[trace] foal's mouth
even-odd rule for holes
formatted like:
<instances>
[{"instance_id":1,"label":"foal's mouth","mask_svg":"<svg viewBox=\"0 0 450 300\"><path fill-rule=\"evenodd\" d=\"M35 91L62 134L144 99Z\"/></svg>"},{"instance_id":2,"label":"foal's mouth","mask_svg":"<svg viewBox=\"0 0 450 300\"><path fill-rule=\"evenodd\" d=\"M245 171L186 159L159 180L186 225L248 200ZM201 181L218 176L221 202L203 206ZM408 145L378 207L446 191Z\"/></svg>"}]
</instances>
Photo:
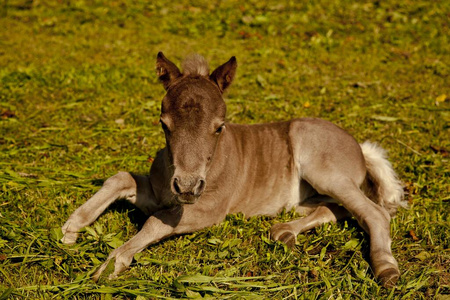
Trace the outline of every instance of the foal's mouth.
<instances>
[{"instance_id":1,"label":"foal's mouth","mask_svg":"<svg viewBox=\"0 0 450 300\"><path fill-rule=\"evenodd\" d=\"M194 204L197 200L198 198L199 197L189 193L184 194L176 195L175 200L180 204Z\"/></svg>"}]
</instances>

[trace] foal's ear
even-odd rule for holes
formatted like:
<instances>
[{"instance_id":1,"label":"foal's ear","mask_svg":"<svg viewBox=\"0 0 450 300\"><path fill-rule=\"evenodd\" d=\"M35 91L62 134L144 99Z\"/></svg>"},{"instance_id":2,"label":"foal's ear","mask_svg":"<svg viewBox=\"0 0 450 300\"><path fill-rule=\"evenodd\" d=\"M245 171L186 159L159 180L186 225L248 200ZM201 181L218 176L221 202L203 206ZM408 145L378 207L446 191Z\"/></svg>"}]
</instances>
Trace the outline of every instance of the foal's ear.
<instances>
[{"instance_id":1,"label":"foal's ear","mask_svg":"<svg viewBox=\"0 0 450 300\"><path fill-rule=\"evenodd\" d=\"M159 52L157 56L156 65L156 71L160 81L163 83L165 89L167 90L172 82L177 78L181 76L182 75L178 67L164 56L162 52Z\"/></svg>"},{"instance_id":2,"label":"foal's ear","mask_svg":"<svg viewBox=\"0 0 450 300\"><path fill-rule=\"evenodd\" d=\"M222 93L223 92L228 88L228 87L231 83L235 75L237 64L237 62L235 56L231 57L229 61L220 66L215 70L213 72L210 76L210 79L217 84Z\"/></svg>"}]
</instances>

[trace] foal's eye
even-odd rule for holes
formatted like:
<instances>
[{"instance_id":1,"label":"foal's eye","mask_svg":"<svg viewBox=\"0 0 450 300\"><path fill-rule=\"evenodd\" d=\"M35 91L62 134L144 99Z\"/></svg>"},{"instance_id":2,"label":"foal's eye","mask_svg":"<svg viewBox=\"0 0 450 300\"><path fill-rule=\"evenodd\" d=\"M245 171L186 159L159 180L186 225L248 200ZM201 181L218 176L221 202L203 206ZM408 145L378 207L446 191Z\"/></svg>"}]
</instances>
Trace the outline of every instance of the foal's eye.
<instances>
[{"instance_id":1,"label":"foal's eye","mask_svg":"<svg viewBox=\"0 0 450 300\"><path fill-rule=\"evenodd\" d=\"M166 124L161 120L160 121L160 122L164 131L166 132L170 131L169 130Z\"/></svg>"},{"instance_id":2,"label":"foal's eye","mask_svg":"<svg viewBox=\"0 0 450 300\"><path fill-rule=\"evenodd\" d=\"M222 132L225 126L226 125L221 125L221 126L217 128L215 133L218 135Z\"/></svg>"}]
</instances>

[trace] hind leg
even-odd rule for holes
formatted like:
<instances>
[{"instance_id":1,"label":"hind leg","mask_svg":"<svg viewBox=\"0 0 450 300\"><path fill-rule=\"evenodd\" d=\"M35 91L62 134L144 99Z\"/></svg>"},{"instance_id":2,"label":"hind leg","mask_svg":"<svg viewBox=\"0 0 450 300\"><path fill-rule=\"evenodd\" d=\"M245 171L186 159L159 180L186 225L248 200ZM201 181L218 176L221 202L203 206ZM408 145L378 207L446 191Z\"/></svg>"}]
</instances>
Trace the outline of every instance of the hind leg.
<instances>
[{"instance_id":1,"label":"hind leg","mask_svg":"<svg viewBox=\"0 0 450 300\"><path fill-rule=\"evenodd\" d=\"M151 213L155 206L152 200L154 198L152 189L148 177L142 176L132 175L126 172L119 172L119 173L107 179L100 190L85 203L73 212L69 218L62 227L62 231L64 235L61 241L67 244L75 243L80 229L93 223L108 206L119 199L126 199L137 206L141 210L148 215Z\"/></svg>"},{"instance_id":2,"label":"hind leg","mask_svg":"<svg viewBox=\"0 0 450 300\"><path fill-rule=\"evenodd\" d=\"M366 197L356 184L349 179L341 178L334 181L332 186L329 185L327 194L340 202L356 219L360 225L370 236L370 252L371 264L375 275L385 287L390 287L394 286L399 277L400 273L398 268L398 264L391 251L390 224L390 216L386 209L376 204Z\"/></svg>"},{"instance_id":3,"label":"hind leg","mask_svg":"<svg viewBox=\"0 0 450 300\"><path fill-rule=\"evenodd\" d=\"M375 275L382 283L386 287L390 287L394 286L399 277L400 273L398 268L398 264L391 251L390 224L390 216L387 210L376 204L366 197L359 188L355 188L339 197L342 201L343 205L349 210L363 228L370 236L370 256Z\"/></svg>"},{"instance_id":4,"label":"hind leg","mask_svg":"<svg viewBox=\"0 0 450 300\"><path fill-rule=\"evenodd\" d=\"M280 223L273 225L270 231L271 236L274 240L284 242L292 249L295 245L297 235L301 233L309 230L328 222L335 222L350 215L346 209L334 203L315 203L317 207L307 206L299 206L297 210L303 213L313 212L304 217L287 223ZM320 196L325 200L330 198L324 196ZM318 200L318 197L314 197Z\"/></svg>"}]
</instances>

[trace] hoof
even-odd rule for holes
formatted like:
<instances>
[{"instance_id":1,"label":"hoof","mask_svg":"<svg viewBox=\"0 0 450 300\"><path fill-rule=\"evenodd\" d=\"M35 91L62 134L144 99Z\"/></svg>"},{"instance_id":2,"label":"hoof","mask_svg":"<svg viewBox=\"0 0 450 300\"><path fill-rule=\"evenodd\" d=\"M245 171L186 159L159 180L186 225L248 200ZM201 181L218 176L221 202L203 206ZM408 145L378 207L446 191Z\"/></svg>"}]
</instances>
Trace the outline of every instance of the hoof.
<instances>
[{"instance_id":1,"label":"hoof","mask_svg":"<svg viewBox=\"0 0 450 300\"><path fill-rule=\"evenodd\" d=\"M380 273L378 277L383 287L388 288L393 288L396 284L397 280L399 279L400 273L398 269L392 268L388 268Z\"/></svg>"},{"instance_id":2,"label":"hoof","mask_svg":"<svg viewBox=\"0 0 450 300\"><path fill-rule=\"evenodd\" d=\"M279 223L281 224L276 224L272 226L271 231L271 236L273 240L278 241L285 243L288 247L292 249L295 247L296 241L296 237L295 233L291 230L290 226L287 224Z\"/></svg>"},{"instance_id":3,"label":"hoof","mask_svg":"<svg viewBox=\"0 0 450 300\"><path fill-rule=\"evenodd\" d=\"M61 239L61 242L68 245L75 244L78 236L78 232L70 232L66 231Z\"/></svg>"},{"instance_id":4,"label":"hoof","mask_svg":"<svg viewBox=\"0 0 450 300\"><path fill-rule=\"evenodd\" d=\"M117 276L113 272L115 268L114 265L114 259L109 259L99 267L92 277L93 282L98 282L101 278L102 282L104 278L108 278L110 280L116 278L113 276Z\"/></svg>"},{"instance_id":5,"label":"hoof","mask_svg":"<svg viewBox=\"0 0 450 300\"><path fill-rule=\"evenodd\" d=\"M291 232L285 232L279 237L279 241L283 242L284 243L290 248L292 249L295 248L296 240L296 239L295 235Z\"/></svg>"},{"instance_id":6,"label":"hoof","mask_svg":"<svg viewBox=\"0 0 450 300\"><path fill-rule=\"evenodd\" d=\"M97 270L93 275L92 279L96 282L104 278L110 280L116 279L117 275L128 269L131 263L133 256L127 256L121 255L121 248L119 247L112 252L107 259Z\"/></svg>"}]
</instances>

